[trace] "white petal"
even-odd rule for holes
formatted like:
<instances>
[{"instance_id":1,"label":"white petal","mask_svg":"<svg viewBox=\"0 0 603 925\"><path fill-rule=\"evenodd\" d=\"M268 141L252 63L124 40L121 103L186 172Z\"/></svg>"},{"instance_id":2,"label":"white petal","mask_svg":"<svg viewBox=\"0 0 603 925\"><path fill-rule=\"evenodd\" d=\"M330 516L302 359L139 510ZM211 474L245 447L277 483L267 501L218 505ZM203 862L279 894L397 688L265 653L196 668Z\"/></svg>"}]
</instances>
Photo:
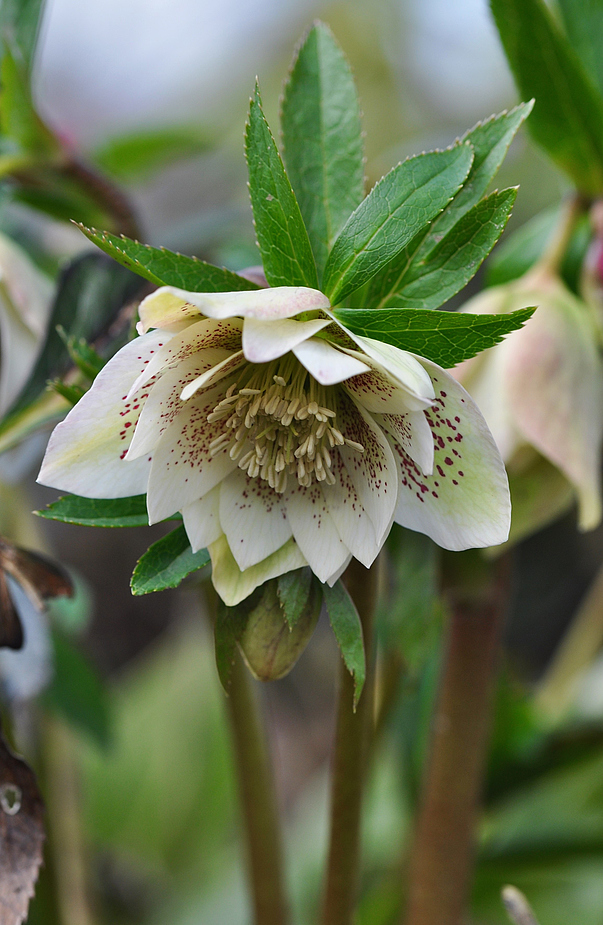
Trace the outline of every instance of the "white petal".
<instances>
[{"instance_id":1,"label":"white petal","mask_svg":"<svg viewBox=\"0 0 603 925\"><path fill-rule=\"evenodd\" d=\"M393 447L400 474L400 486L395 520L404 526L426 534L442 547L453 550L498 545L507 539L510 521L510 504L507 480L502 460L481 413L467 392L446 372L428 361L422 360L430 374L437 394L434 406L425 413L434 435L434 469L432 475L425 476L399 445Z\"/></svg>"},{"instance_id":2,"label":"white petal","mask_svg":"<svg viewBox=\"0 0 603 925\"><path fill-rule=\"evenodd\" d=\"M3 297L0 292L0 338L2 350L0 369L0 415L4 414L15 401L30 375L41 346L41 339L26 326L10 304Z\"/></svg>"},{"instance_id":3,"label":"white petal","mask_svg":"<svg viewBox=\"0 0 603 925\"><path fill-rule=\"evenodd\" d=\"M249 478L245 472L238 468L220 484L220 522L229 544L232 553L240 569L244 570L255 565L275 552L286 543L292 534L283 499L264 480L257 478Z\"/></svg>"},{"instance_id":4,"label":"white petal","mask_svg":"<svg viewBox=\"0 0 603 925\"><path fill-rule=\"evenodd\" d=\"M382 426L393 438L395 442L400 444L406 453L421 469L424 474L428 475L433 472L434 458L434 441L431 429L423 410L400 415L385 414L376 418L376 422Z\"/></svg>"},{"instance_id":5,"label":"white petal","mask_svg":"<svg viewBox=\"0 0 603 925\"><path fill-rule=\"evenodd\" d=\"M182 332L173 336L166 332L166 343L153 357L145 370L134 383L131 390L133 392L143 385L152 377L163 371L164 369L192 356L196 352L209 348L221 348L225 351L231 353L240 348L242 322L237 320L226 322L216 322L207 318L188 327Z\"/></svg>"},{"instance_id":6,"label":"white petal","mask_svg":"<svg viewBox=\"0 0 603 925\"><path fill-rule=\"evenodd\" d=\"M307 488L296 485L285 492L287 515L296 543L313 571L321 581L325 581L339 568L349 555L349 550L340 537L319 485L315 483Z\"/></svg>"},{"instance_id":7,"label":"white petal","mask_svg":"<svg viewBox=\"0 0 603 925\"><path fill-rule=\"evenodd\" d=\"M223 349L207 349L182 361L176 367L168 368L163 374L160 379L147 387L149 394L139 420L126 458L130 460L153 451L166 429L177 417L185 405L181 398L182 387L199 377L204 370L210 370L229 356Z\"/></svg>"},{"instance_id":8,"label":"white petal","mask_svg":"<svg viewBox=\"0 0 603 925\"><path fill-rule=\"evenodd\" d=\"M322 385L331 385L339 383L351 377L369 371L369 367L362 361L337 349L327 342L316 337L301 343L294 347L292 352L313 377Z\"/></svg>"},{"instance_id":9,"label":"white petal","mask_svg":"<svg viewBox=\"0 0 603 925\"><path fill-rule=\"evenodd\" d=\"M189 302L186 297L187 293L167 287L161 287L144 299L139 306L139 312L140 320L137 325L138 334L143 334L153 328L160 328L167 331L176 332L192 323L201 319L201 313L199 308Z\"/></svg>"},{"instance_id":10,"label":"white petal","mask_svg":"<svg viewBox=\"0 0 603 925\"><path fill-rule=\"evenodd\" d=\"M339 428L345 437L361 445L365 449L362 453L346 445L337 447L364 508L373 523L377 543L381 545L391 524L398 493L398 474L392 450L382 430L365 410L349 398L341 397L338 403L338 411L337 420Z\"/></svg>"},{"instance_id":11,"label":"white petal","mask_svg":"<svg viewBox=\"0 0 603 925\"><path fill-rule=\"evenodd\" d=\"M224 359L213 367L208 369L188 384L182 391L180 396L183 401L187 401L199 390L211 387L237 369L246 362L243 355L242 351L238 351Z\"/></svg>"},{"instance_id":12,"label":"white petal","mask_svg":"<svg viewBox=\"0 0 603 925\"><path fill-rule=\"evenodd\" d=\"M317 319L305 322L300 322L290 319L266 320L253 317L247 317L244 322L242 341L243 351L247 360L254 363L265 363L282 356L304 341L316 334L331 323L329 319Z\"/></svg>"},{"instance_id":13,"label":"white petal","mask_svg":"<svg viewBox=\"0 0 603 925\"><path fill-rule=\"evenodd\" d=\"M193 552L196 552L216 541L222 534L219 516L219 487L218 485L202 498L182 507L182 515L185 528Z\"/></svg>"},{"instance_id":14,"label":"white petal","mask_svg":"<svg viewBox=\"0 0 603 925\"><path fill-rule=\"evenodd\" d=\"M227 606L234 606L249 596L257 587L270 579L285 573L305 566L307 563L293 539L289 540L283 547L261 562L243 571L239 569L229 547L226 537L222 536L209 547L212 564L212 581L217 592Z\"/></svg>"},{"instance_id":15,"label":"white petal","mask_svg":"<svg viewBox=\"0 0 603 925\"><path fill-rule=\"evenodd\" d=\"M126 453L148 391L142 390L126 401L127 394L133 379L137 377L164 340L163 332L156 331L135 339L120 350L101 371L95 380L92 387L56 428L51 436L38 481L59 489L88 497L111 498L140 494L146 492L151 460L147 457L132 461L125 460Z\"/></svg>"},{"instance_id":16,"label":"white petal","mask_svg":"<svg viewBox=\"0 0 603 925\"><path fill-rule=\"evenodd\" d=\"M238 466L224 450L212 458L210 451L210 442L223 432L224 421L207 424L207 417L224 395L224 386L220 385L211 390L201 393L192 401L186 403L174 421L168 426L154 452L152 465L149 477L147 504L151 523L162 520L191 503L201 498Z\"/></svg>"},{"instance_id":17,"label":"white petal","mask_svg":"<svg viewBox=\"0 0 603 925\"><path fill-rule=\"evenodd\" d=\"M336 583L346 570L352 559L352 554L350 554L340 567L330 576L326 579L326 583L331 587Z\"/></svg>"},{"instance_id":18,"label":"white petal","mask_svg":"<svg viewBox=\"0 0 603 925\"><path fill-rule=\"evenodd\" d=\"M320 484L330 513L339 535L355 558L368 568L377 556L382 545L376 542L375 532L371 521L365 511L354 485L339 453L332 452L332 471L336 479L335 485Z\"/></svg>"},{"instance_id":19,"label":"white petal","mask_svg":"<svg viewBox=\"0 0 603 925\"><path fill-rule=\"evenodd\" d=\"M364 361L371 367L369 372L346 380L344 384L345 389L370 413L381 413L404 414L410 411L421 411L432 405L432 399L426 400L417 396L373 360L355 351L345 350L348 354Z\"/></svg>"},{"instance_id":20,"label":"white petal","mask_svg":"<svg viewBox=\"0 0 603 925\"><path fill-rule=\"evenodd\" d=\"M368 356L374 360L377 364L419 400L420 404L416 409L429 406L434 396L433 389L430 379L417 358L408 352L383 342L355 334L345 329L346 331Z\"/></svg>"}]
</instances>

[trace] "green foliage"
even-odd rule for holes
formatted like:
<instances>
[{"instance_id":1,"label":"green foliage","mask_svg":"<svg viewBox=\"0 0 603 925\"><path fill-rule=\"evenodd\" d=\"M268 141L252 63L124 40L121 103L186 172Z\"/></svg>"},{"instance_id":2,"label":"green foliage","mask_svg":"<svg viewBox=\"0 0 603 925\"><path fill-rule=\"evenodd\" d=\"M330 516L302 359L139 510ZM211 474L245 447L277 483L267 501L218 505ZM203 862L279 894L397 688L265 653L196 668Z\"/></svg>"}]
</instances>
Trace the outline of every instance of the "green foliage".
<instances>
[{"instance_id":1,"label":"green foliage","mask_svg":"<svg viewBox=\"0 0 603 925\"><path fill-rule=\"evenodd\" d=\"M249 120L246 128L245 147L249 176L249 189L257 238L268 283L272 286L306 286L318 289L317 271L309 239L298 204L262 109L258 86L250 103Z\"/></svg>"},{"instance_id":2,"label":"green foliage","mask_svg":"<svg viewBox=\"0 0 603 925\"><path fill-rule=\"evenodd\" d=\"M603 93L603 6L599 0L558 0L557 5L571 45L573 49L597 86Z\"/></svg>"},{"instance_id":3,"label":"green foliage","mask_svg":"<svg viewBox=\"0 0 603 925\"><path fill-rule=\"evenodd\" d=\"M137 563L131 579L131 587L133 595L140 595L176 587L190 574L208 565L210 560L209 554L205 548L193 554L184 526L181 526L150 546Z\"/></svg>"},{"instance_id":4,"label":"green foliage","mask_svg":"<svg viewBox=\"0 0 603 925\"><path fill-rule=\"evenodd\" d=\"M178 160L191 158L206 152L210 144L210 138L193 126L142 131L122 136L111 140L94 154L95 161L105 171L122 181L140 181L156 171Z\"/></svg>"},{"instance_id":5,"label":"green foliage","mask_svg":"<svg viewBox=\"0 0 603 925\"><path fill-rule=\"evenodd\" d=\"M262 595L262 589L258 588L250 596L235 607L228 607L218 597L214 636L216 666L221 684L225 691L229 691L232 668L236 654L236 647L243 634L253 607L258 603Z\"/></svg>"},{"instance_id":6,"label":"green foliage","mask_svg":"<svg viewBox=\"0 0 603 925\"><path fill-rule=\"evenodd\" d=\"M158 286L167 285L190 291L215 292L258 289L257 285L242 277L223 268L216 267L197 258L174 253L164 248L155 248L132 240L124 236L118 236L91 228L80 226L83 233L106 253L119 263Z\"/></svg>"},{"instance_id":7,"label":"green foliage","mask_svg":"<svg viewBox=\"0 0 603 925\"><path fill-rule=\"evenodd\" d=\"M285 160L289 177L308 231L320 277L335 238L364 195L364 158L359 103L350 66L328 27L320 22L312 27L300 48L284 91L281 120Z\"/></svg>"},{"instance_id":8,"label":"green foliage","mask_svg":"<svg viewBox=\"0 0 603 925\"><path fill-rule=\"evenodd\" d=\"M277 580L277 593L284 616L290 628L293 628L302 615L306 607L311 590L312 580L312 573L309 567L282 574Z\"/></svg>"},{"instance_id":9,"label":"green foliage","mask_svg":"<svg viewBox=\"0 0 603 925\"><path fill-rule=\"evenodd\" d=\"M421 258L416 254L411 258L405 253L396 259L376 278L371 281L364 302L369 308L384 308L389 307L435 309L457 293L474 275L504 230L516 198L516 189L508 189L490 195L468 210L429 253Z\"/></svg>"},{"instance_id":10,"label":"green foliage","mask_svg":"<svg viewBox=\"0 0 603 925\"><path fill-rule=\"evenodd\" d=\"M54 137L46 127L36 112L31 96L28 68L14 45L8 43L5 37L2 59L0 66L0 78L2 90L0 100L0 125L3 134L18 144L22 152L35 157L48 156L58 151L58 145Z\"/></svg>"},{"instance_id":11,"label":"green foliage","mask_svg":"<svg viewBox=\"0 0 603 925\"><path fill-rule=\"evenodd\" d=\"M148 526L148 517L146 503L146 495L112 499L93 499L72 495L66 495L53 502L44 509L36 512L41 518L79 525L99 527L125 527Z\"/></svg>"},{"instance_id":12,"label":"green foliage","mask_svg":"<svg viewBox=\"0 0 603 925\"><path fill-rule=\"evenodd\" d=\"M45 4L44 0L2 0L0 7L0 37L4 40L8 39L19 52L28 70L31 71L32 63Z\"/></svg>"},{"instance_id":13,"label":"green foliage","mask_svg":"<svg viewBox=\"0 0 603 925\"><path fill-rule=\"evenodd\" d=\"M379 181L349 219L338 237L328 258L324 274L323 289L333 304L340 302L374 276L394 258L431 221L441 212L459 190L471 167L473 152L470 144L459 144L442 151L436 151L410 158L393 169Z\"/></svg>"},{"instance_id":14,"label":"green foliage","mask_svg":"<svg viewBox=\"0 0 603 925\"><path fill-rule=\"evenodd\" d=\"M521 327L533 314L535 308L526 308L505 314L474 314L468 313L424 310L376 309L336 309L334 313L338 320L355 333L385 342L420 355L444 367L450 367L500 342L505 335Z\"/></svg>"},{"instance_id":15,"label":"green foliage","mask_svg":"<svg viewBox=\"0 0 603 925\"><path fill-rule=\"evenodd\" d=\"M603 100L574 50L542 0L491 0L491 6L502 41L521 94L526 97L535 96L537 103L528 125L535 139L558 165L566 171L581 192L598 196L603 190Z\"/></svg>"},{"instance_id":16,"label":"green foliage","mask_svg":"<svg viewBox=\"0 0 603 925\"><path fill-rule=\"evenodd\" d=\"M339 647L346 666L354 678L354 707L358 703L364 684L366 673L366 663L362 628L357 610L349 594L340 580L333 587L323 584L323 595L329 619Z\"/></svg>"}]
</instances>

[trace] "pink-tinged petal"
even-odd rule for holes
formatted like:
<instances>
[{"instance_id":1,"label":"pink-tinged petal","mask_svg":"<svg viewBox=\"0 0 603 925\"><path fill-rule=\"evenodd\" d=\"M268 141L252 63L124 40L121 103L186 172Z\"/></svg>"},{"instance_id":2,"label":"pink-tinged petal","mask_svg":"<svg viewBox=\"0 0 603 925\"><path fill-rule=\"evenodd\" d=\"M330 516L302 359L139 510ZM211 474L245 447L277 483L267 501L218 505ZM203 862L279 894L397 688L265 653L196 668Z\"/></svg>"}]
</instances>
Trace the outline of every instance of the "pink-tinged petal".
<instances>
[{"instance_id":1,"label":"pink-tinged petal","mask_svg":"<svg viewBox=\"0 0 603 925\"><path fill-rule=\"evenodd\" d=\"M301 363L321 385L332 385L337 384L351 377L369 371L369 366L360 360L337 349L327 342L316 337L299 343L292 351Z\"/></svg>"},{"instance_id":2,"label":"pink-tinged petal","mask_svg":"<svg viewBox=\"0 0 603 925\"><path fill-rule=\"evenodd\" d=\"M185 403L175 420L168 426L154 452L149 478L147 503L150 523L162 520L202 497L223 480L237 465L224 450L212 457L210 449L211 442L223 432L224 426L223 420L209 425L206 418L224 396L224 386L219 386L209 391L201 393L193 401Z\"/></svg>"},{"instance_id":3,"label":"pink-tinged petal","mask_svg":"<svg viewBox=\"0 0 603 925\"><path fill-rule=\"evenodd\" d=\"M43 484L87 497L106 498L124 497L146 492L151 460L146 457L133 461L124 460L143 406L149 394L146 388L125 400L132 381L145 367L164 342L164 333L156 331L135 339L120 350L99 373L91 388L52 433L38 479Z\"/></svg>"},{"instance_id":4,"label":"pink-tinged petal","mask_svg":"<svg viewBox=\"0 0 603 925\"><path fill-rule=\"evenodd\" d=\"M146 369L133 384L131 391L135 391L146 383L152 377L160 373L165 369L189 358L199 351L209 348L221 348L225 351L224 356L240 349L242 324L239 320L218 322L208 319L204 319L187 327L183 332L175 335L166 334L166 342L153 358Z\"/></svg>"},{"instance_id":5,"label":"pink-tinged petal","mask_svg":"<svg viewBox=\"0 0 603 925\"><path fill-rule=\"evenodd\" d=\"M201 320L202 314L198 307L190 303L186 298L188 294L176 289L161 287L144 299L139 306L139 314L140 320L137 325L138 334L144 334L153 328L157 328L176 333L194 322Z\"/></svg>"},{"instance_id":6,"label":"pink-tinged petal","mask_svg":"<svg viewBox=\"0 0 603 925\"><path fill-rule=\"evenodd\" d=\"M424 474L428 475L433 472L434 458L434 442L432 432L424 412L418 411L401 415L387 414L378 416L375 421L382 426L393 438L395 442L401 445L405 452L421 469Z\"/></svg>"},{"instance_id":7,"label":"pink-tinged petal","mask_svg":"<svg viewBox=\"0 0 603 925\"><path fill-rule=\"evenodd\" d=\"M227 606L235 606L249 596L261 584L284 573L303 567L308 564L292 538L284 546L258 564L243 571L240 570L233 556L225 536L223 536L209 546L212 565L212 581L217 592Z\"/></svg>"},{"instance_id":8,"label":"pink-tinged petal","mask_svg":"<svg viewBox=\"0 0 603 925\"><path fill-rule=\"evenodd\" d=\"M234 372L246 362L242 351L238 351L224 359L213 367L207 370L186 385L182 390L180 398L184 401L188 401L198 390L210 388L220 381Z\"/></svg>"},{"instance_id":9,"label":"pink-tinged petal","mask_svg":"<svg viewBox=\"0 0 603 925\"><path fill-rule=\"evenodd\" d=\"M395 520L403 526L426 534L442 547L453 550L499 545L507 539L510 522L510 501L506 474L499 452L480 412L470 396L448 373L424 359L423 364L431 376L436 394L434 406L424 413L433 432L434 444L434 467L432 475L424 475L399 444L394 444L394 454L399 468L400 486Z\"/></svg>"},{"instance_id":10,"label":"pink-tinged petal","mask_svg":"<svg viewBox=\"0 0 603 925\"><path fill-rule=\"evenodd\" d=\"M344 437L364 447L364 453L346 445L337 447L363 506L374 526L376 542L381 545L391 524L398 493L398 474L392 450L382 430L365 410L351 399L341 396L338 405L337 423Z\"/></svg>"},{"instance_id":11,"label":"pink-tinged petal","mask_svg":"<svg viewBox=\"0 0 603 925\"><path fill-rule=\"evenodd\" d=\"M244 322L242 341L243 351L247 360L254 363L267 363L282 356L304 341L310 338L331 323L329 319L317 319L305 322L300 322L290 319L265 320L252 317L247 317Z\"/></svg>"},{"instance_id":12,"label":"pink-tinged petal","mask_svg":"<svg viewBox=\"0 0 603 925\"><path fill-rule=\"evenodd\" d=\"M182 388L188 383L197 379L204 370L209 370L229 356L225 350L218 348L205 350L181 361L176 367L168 368L158 380L149 389L149 394L135 430L126 458L131 460L152 452L167 428L178 416L186 404L181 398Z\"/></svg>"},{"instance_id":13,"label":"pink-tinged petal","mask_svg":"<svg viewBox=\"0 0 603 925\"><path fill-rule=\"evenodd\" d=\"M350 551L341 538L330 513L319 484L315 483L306 488L298 484L288 489L285 494L285 500L287 515L295 541L315 575L324 582L336 571L349 556Z\"/></svg>"},{"instance_id":14,"label":"pink-tinged petal","mask_svg":"<svg viewBox=\"0 0 603 925\"><path fill-rule=\"evenodd\" d=\"M182 514L185 530L194 553L216 541L222 534L219 515L219 487L218 485L202 498L183 507Z\"/></svg>"},{"instance_id":15,"label":"pink-tinged petal","mask_svg":"<svg viewBox=\"0 0 603 925\"><path fill-rule=\"evenodd\" d=\"M359 352L346 350L348 354L366 362L370 367L369 372L353 377L345 381L344 387L353 398L361 404L371 414L378 413L405 414L410 411L421 411L432 405L432 399L426 400L418 397L374 361Z\"/></svg>"},{"instance_id":16,"label":"pink-tinged petal","mask_svg":"<svg viewBox=\"0 0 603 925\"><path fill-rule=\"evenodd\" d=\"M377 556L381 546L377 543L372 523L365 511L354 485L339 453L335 451L332 455L332 472L335 477L335 484L329 485L322 483L321 487L330 513L339 535L354 557L368 568Z\"/></svg>"},{"instance_id":17,"label":"pink-tinged petal","mask_svg":"<svg viewBox=\"0 0 603 925\"><path fill-rule=\"evenodd\" d=\"M251 478L238 467L220 484L220 521L222 529L226 536L232 553L240 569L244 570L259 563L282 547L292 535L291 527L288 521L284 501L265 481L258 478Z\"/></svg>"},{"instance_id":18,"label":"pink-tinged petal","mask_svg":"<svg viewBox=\"0 0 603 925\"><path fill-rule=\"evenodd\" d=\"M561 297L552 291L523 329L510 335L507 341L505 376L509 406L517 427L523 437L558 467L575 487L579 501L579 521L582 529L592 529L601 520L600 461L603 436L603 366L587 310L566 291Z\"/></svg>"},{"instance_id":19,"label":"pink-tinged petal","mask_svg":"<svg viewBox=\"0 0 603 925\"><path fill-rule=\"evenodd\" d=\"M424 407L429 407L434 397L433 387L429 378L418 359L410 353L386 343L355 334L345 329L347 333L374 362L389 376L393 378L418 400L419 404L411 410L418 410Z\"/></svg>"}]
</instances>

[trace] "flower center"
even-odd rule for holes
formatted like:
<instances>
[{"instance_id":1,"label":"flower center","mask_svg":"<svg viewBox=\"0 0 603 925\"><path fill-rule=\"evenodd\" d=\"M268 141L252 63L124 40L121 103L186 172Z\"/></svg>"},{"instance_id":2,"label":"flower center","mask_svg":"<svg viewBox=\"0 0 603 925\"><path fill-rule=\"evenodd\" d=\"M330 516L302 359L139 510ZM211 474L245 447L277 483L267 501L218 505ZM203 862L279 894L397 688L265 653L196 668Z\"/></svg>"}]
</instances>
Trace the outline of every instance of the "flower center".
<instances>
[{"instance_id":1,"label":"flower center","mask_svg":"<svg viewBox=\"0 0 603 925\"><path fill-rule=\"evenodd\" d=\"M240 381L230 385L225 396L207 417L208 424L224 420L224 431L210 443L211 456L226 451L250 477L264 479L279 494L286 490L289 475L301 485L308 488L314 481L335 484L335 477L332 471L332 449L345 444L359 452L364 452L363 446L344 437L336 426L336 412L333 408L335 392L318 384L297 361L290 355L272 363L247 367Z\"/></svg>"}]
</instances>

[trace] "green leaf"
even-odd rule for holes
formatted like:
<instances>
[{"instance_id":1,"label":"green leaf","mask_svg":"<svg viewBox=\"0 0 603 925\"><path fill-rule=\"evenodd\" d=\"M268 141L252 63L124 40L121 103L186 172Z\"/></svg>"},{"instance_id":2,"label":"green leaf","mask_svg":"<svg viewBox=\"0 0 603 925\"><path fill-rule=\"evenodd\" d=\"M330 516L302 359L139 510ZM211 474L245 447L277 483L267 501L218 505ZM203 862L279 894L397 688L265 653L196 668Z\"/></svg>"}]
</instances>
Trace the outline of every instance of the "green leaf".
<instances>
[{"instance_id":1,"label":"green leaf","mask_svg":"<svg viewBox=\"0 0 603 925\"><path fill-rule=\"evenodd\" d=\"M262 110L258 86L250 103L249 120L246 128L245 145L249 176L249 188L257 238L268 283L272 286L305 286L318 289L317 271L310 243L297 200L293 191L282 161Z\"/></svg>"},{"instance_id":2,"label":"green leaf","mask_svg":"<svg viewBox=\"0 0 603 925\"><path fill-rule=\"evenodd\" d=\"M542 0L491 0L492 9L505 51L523 97L536 97L537 103L528 125L535 139L559 166L567 172L580 191L592 195L599 195L603 189L603 101L571 46Z\"/></svg>"},{"instance_id":3,"label":"green leaf","mask_svg":"<svg viewBox=\"0 0 603 925\"><path fill-rule=\"evenodd\" d=\"M479 202L463 215L425 259L409 261L402 265L397 257L379 277L371 281L365 302L368 307L382 308L393 307L435 309L461 290L474 275L502 233L510 215L516 198L517 189L510 189L497 192Z\"/></svg>"},{"instance_id":4,"label":"green leaf","mask_svg":"<svg viewBox=\"0 0 603 925\"><path fill-rule=\"evenodd\" d=\"M340 580L332 588L325 584L323 586L323 595L329 619L346 666L354 678L354 708L358 703L365 680L366 666L362 628L357 610L350 596Z\"/></svg>"},{"instance_id":5,"label":"green leaf","mask_svg":"<svg viewBox=\"0 0 603 925\"><path fill-rule=\"evenodd\" d=\"M43 0L2 0L0 7L0 35L4 38L9 38L19 50L28 70L30 72L45 4Z\"/></svg>"},{"instance_id":6,"label":"green leaf","mask_svg":"<svg viewBox=\"0 0 603 925\"><path fill-rule=\"evenodd\" d=\"M2 90L0 98L0 122L2 133L18 143L24 153L37 157L50 155L58 152L58 143L37 114L32 100L27 67L14 43L5 38L0 73L0 78Z\"/></svg>"},{"instance_id":7,"label":"green leaf","mask_svg":"<svg viewBox=\"0 0 603 925\"><path fill-rule=\"evenodd\" d=\"M284 91L281 118L285 163L311 242L320 276L334 241L349 216L364 197L364 157L359 102L350 66L328 27L320 22L312 27L299 51Z\"/></svg>"},{"instance_id":8,"label":"green leaf","mask_svg":"<svg viewBox=\"0 0 603 925\"><path fill-rule=\"evenodd\" d=\"M196 258L175 253L163 248L155 248L132 240L124 236L118 236L79 225L82 232L102 250L118 262L140 276L159 286L166 285L189 291L221 292L226 291L253 290L259 288L256 284L226 269L217 267Z\"/></svg>"},{"instance_id":9,"label":"green leaf","mask_svg":"<svg viewBox=\"0 0 603 925\"><path fill-rule=\"evenodd\" d=\"M210 140L195 127L179 127L175 126L151 131L136 132L113 139L94 153L94 159L104 171L123 181L133 180L139 182L154 172L163 168L178 160L195 157L205 152L210 146Z\"/></svg>"},{"instance_id":10,"label":"green leaf","mask_svg":"<svg viewBox=\"0 0 603 925\"><path fill-rule=\"evenodd\" d=\"M277 593L284 616L290 628L293 628L305 610L311 590L312 578L312 571L308 568L303 568L281 575L277 580Z\"/></svg>"},{"instance_id":11,"label":"green leaf","mask_svg":"<svg viewBox=\"0 0 603 925\"><path fill-rule=\"evenodd\" d=\"M401 349L411 351L444 367L451 367L500 342L505 335L521 327L531 316L536 308L529 307L505 314L477 314L417 309L384 309L380 310L348 309L336 309L334 313L338 320L355 333L388 343Z\"/></svg>"},{"instance_id":12,"label":"green leaf","mask_svg":"<svg viewBox=\"0 0 603 925\"><path fill-rule=\"evenodd\" d=\"M55 520L66 523L98 527L125 527L148 526L148 517L146 503L146 495L112 499L94 499L86 498L75 495L66 495L48 505L45 509L35 512L38 516L51 520Z\"/></svg>"},{"instance_id":13,"label":"green leaf","mask_svg":"<svg viewBox=\"0 0 603 925\"><path fill-rule=\"evenodd\" d=\"M404 247L436 217L458 191L468 174L473 158L472 147L466 143L445 150L427 153L409 159L396 167L380 180L350 218L337 239L327 261L324 274L323 289L333 304L340 302L374 276L394 258Z\"/></svg>"},{"instance_id":14,"label":"green leaf","mask_svg":"<svg viewBox=\"0 0 603 925\"><path fill-rule=\"evenodd\" d=\"M585 68L601 91L603 91L603 6L599 0L558 0L557 4L571 45Z\"/></svg>"},{"instance_id":15,"label":"green leaf","mask_svg":"<svg viewBox=\"0 0 603 925\"><path fill-rule=\"evenodd\" d=\"M131 579L131 590L134 595L140 595L176 587L191 573L206 566L211 558L205 548L193 554L184 526L180 526L176 529L149 547L137 563Z\"/></svg>"}]
</instances>

